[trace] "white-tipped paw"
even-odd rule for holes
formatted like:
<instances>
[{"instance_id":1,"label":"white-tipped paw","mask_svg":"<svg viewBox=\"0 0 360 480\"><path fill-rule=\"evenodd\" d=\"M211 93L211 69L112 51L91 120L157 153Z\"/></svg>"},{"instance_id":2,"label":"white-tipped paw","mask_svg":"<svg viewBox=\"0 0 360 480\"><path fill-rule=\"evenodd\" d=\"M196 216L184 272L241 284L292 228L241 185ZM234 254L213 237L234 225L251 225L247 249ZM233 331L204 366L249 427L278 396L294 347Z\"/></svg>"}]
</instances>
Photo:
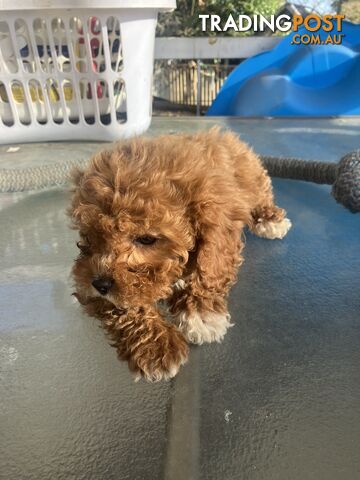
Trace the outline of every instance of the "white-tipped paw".
<instances>
[{"instance_id":1,"label":"white-tipped paw","mask_svg":"<svg viewBox=\"0 0 360 480\"><path fill-rule=\"evenodd\" d=\"M215 342L221 342L229 327L234 325L230 323L230 317L229 313L204 312L204 313L195 312L189 313L185 312L181 312L176 318L177 325L188 341L194 344L199 344Z\"/></svg>"},{"instance_id":2,"label":"white-tipped paw","mask_svg":"<svg viewBox=\"0 0 360 480\"><path fill-rule=\"evenodd\" d=\"M285 218L279 222L269 221L259 221L252 229L253 233L260 237L271 239L282 239L288 232L292 226L291 221L287 218Z\"/></svg>"}]
</instances>

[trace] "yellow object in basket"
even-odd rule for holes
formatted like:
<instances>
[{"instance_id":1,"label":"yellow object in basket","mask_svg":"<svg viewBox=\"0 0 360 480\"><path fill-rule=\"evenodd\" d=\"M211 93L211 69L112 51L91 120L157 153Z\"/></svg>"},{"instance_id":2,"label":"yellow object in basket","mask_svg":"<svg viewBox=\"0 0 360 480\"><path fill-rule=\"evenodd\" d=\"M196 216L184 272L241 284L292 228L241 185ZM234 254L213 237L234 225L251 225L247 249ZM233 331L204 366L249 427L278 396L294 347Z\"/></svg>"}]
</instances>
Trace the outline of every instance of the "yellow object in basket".
<instances>
[{"instance_id":1,"label":"yellow object in basket","mask_svg":"<svg viewBox=\"0 0 360 480\"><path fill-rule=\"evenodd\" d=\"M70 84L68 85L64 85L64 96L66 101L72 101L73 97L73 89L71 85Z\"/></svg>"},{"instance_id":2,"label":"yellow object in basket","mask_svg":"<svg viewBox=\"0 0 360 480\"><path fill-rule=\"evenodd\" d=\"M20 85L12 85L11 89L13 97L16 103L24 103L25 97L24 88ZM34 102L38 101L43 102L44 100L42 90L40 87L37 88L31 85L30 85L29 89L31 100ZM60 100L60 96L57 88L52 84L48 89L49 98L51 103L56 103ZM73 89L70 83L64 86L64 97L66 102L72 101L73 97ZM8 97L5 89L4 85L0 85L0 97L3 102L9 103Z\"/></svg>"},{"instance_id":3,"label":"yellow object in basket","mask_svg":"<svg viewBox=\"0 0 360 480\"><path fill-rule=\"evenodd\" d=\"M9 103L9 102L6 90L4 84L1 84L0 87L0 99L2 102Z\"/></svg>"}]
</instances>

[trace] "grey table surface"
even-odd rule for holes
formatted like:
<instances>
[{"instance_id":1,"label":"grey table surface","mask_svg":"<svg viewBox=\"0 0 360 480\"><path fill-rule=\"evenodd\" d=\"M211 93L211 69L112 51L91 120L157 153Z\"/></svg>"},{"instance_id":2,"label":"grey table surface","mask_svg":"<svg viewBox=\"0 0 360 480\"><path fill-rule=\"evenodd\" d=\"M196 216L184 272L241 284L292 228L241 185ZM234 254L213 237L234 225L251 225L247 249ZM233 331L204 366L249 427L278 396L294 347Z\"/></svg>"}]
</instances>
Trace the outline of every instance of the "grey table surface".
<instances>
[{"instance_id":1,"label":"grey table surface","mask_svg":"<svg viewBox=\"0 0 360 480\"><path fill-rule=\"evenodd\" d=\"M330 187L277 179L273 181L278 205L285 207L294 227L283 241L269 241L248 235L244 263L230 297L230 311L235 324L222 343L192 348L189 362L172 382L158 384L134 383L125 364L119 363L95 320L87 318L72 300L69 270L76 254L75 233L69 229L64 212L68 199L66 189L0 195L0 431L0 478L6 480L126 480L189 480L193 479L230 480L355 480L360 478L360 254L360 215L353 215L335 203L329 195ZM258 119L192 118L154 118L149 134L209 128L212 124L222 124L236 131L260 153L336 161L345 153L359 147L360 119ZM93 143L20 146L16 153L0 146L0 168L23 167L89 155L100 146Z\"/></svg>"}]
</instances>

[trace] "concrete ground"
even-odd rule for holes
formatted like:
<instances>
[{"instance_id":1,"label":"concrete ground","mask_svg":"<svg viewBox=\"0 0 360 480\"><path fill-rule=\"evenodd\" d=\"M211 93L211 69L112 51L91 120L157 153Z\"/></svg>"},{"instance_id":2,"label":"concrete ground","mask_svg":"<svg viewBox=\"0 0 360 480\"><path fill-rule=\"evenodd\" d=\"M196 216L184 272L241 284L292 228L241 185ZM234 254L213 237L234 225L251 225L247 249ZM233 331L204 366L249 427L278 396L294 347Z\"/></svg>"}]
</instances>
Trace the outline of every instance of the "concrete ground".
<instances>
[{"instance_id":1,"label":"concrete ground","mask_svg":"<svg viewBox=\"0 0 360 480\"><path fill-rule=\"evenodd\" d=\"M64 213L68 199L66 189L0 195L0 479L5 480L318 480L355 480L360 478L360 254L360 215L352 215L330 197L330 187L276 179L274 185L277 203L286 209L294 227L283 241L270 241L247 235L244 264L230 298L230 310L235 325L228 333L223 343L192 348L189 362L172 382L158 384L134 383L125 364L118 362L96 321L82 314L70 295L69 269L77 251L75 245L76 233L70 230ZM260 153L336 161L345 153L359 147L360 119L249 120L193 118L154 118L149 134L173 131L193 131L220 123L234 129ZM0 146L0 167L31 166L65 158L84 158L97 149L99 144L22 145L15 153Z\"/></svg>"}]
</instances>

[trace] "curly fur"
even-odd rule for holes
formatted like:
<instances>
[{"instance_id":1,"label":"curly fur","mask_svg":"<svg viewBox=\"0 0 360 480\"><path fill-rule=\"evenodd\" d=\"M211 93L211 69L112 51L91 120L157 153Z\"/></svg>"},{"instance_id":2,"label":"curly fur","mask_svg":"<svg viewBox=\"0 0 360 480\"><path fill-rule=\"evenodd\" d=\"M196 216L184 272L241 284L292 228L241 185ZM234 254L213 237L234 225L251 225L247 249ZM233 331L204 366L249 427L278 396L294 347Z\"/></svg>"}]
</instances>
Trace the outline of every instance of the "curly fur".
<instances>
[{"instance_id":1,"label":"curly fur","mask_svg":"<svg viewBox=\"0 0 360 480\"><path fill-rule=\"evenodd\" d=\"M271 181L256 155L232 133L214 129L193 135L166 135L155 138L137 138L119 143L95 155L85 171L76 171L73 175L75 186L69 211L74 227L79 230L81 253L75 262L73 269L77 297L89 314L100 318L104 327L109 333L121 359L127 360L132 371L152 381L171 378L186 360L188 352L187 342L200 343L221 340L230 324L227 308L227 295L242 262L242 230L247 225L253 233L270 238L282 238L291 225L283 210L274 205ZM104 276L113 278L113 286L106 295L100 295L92 285L92 279ZM158 306L160 300L166 300L177 327L164 319ZM153 236L158 240L152 245L141 245L135 240L142 235Z\"/></svg>"}]
</instances>

